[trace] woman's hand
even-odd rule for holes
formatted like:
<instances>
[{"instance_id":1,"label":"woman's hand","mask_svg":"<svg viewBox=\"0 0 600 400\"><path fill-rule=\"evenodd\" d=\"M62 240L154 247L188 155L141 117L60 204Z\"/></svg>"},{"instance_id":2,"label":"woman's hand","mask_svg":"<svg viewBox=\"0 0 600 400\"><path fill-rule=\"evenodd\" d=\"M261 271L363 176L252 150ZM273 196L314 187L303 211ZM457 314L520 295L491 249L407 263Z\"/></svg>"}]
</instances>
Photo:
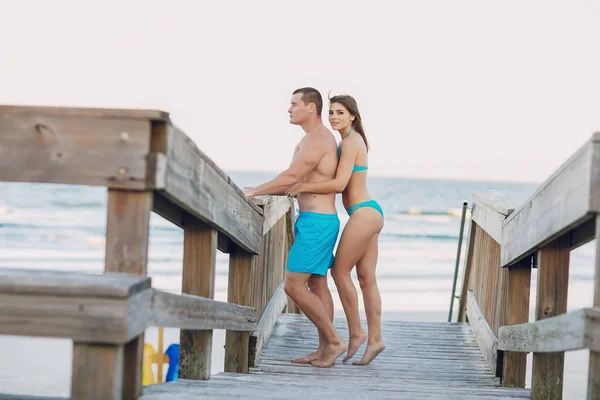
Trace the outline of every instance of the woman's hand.
<instances>
[{"instance_id":1,"label":"woman's hand","mask_svg":"<svg viewBox=\"0 0 600 400\"><path fill-rule=\"evenodd\" d=\"M302 183L298 183L286 190L286 195L289 197L295 197L300 193L304 192L304 184Z\"/></svg>"}]
</instances>

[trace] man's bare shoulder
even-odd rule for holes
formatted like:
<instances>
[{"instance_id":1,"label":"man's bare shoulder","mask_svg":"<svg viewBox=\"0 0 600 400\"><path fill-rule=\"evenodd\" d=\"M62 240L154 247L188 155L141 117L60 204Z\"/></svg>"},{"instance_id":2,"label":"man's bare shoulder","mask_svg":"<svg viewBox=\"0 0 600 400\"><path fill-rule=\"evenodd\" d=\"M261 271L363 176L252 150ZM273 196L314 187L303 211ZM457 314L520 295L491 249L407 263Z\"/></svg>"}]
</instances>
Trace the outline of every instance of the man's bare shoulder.
<instances>
[{"instance_id":1,"label":"man's bare shoulder","mask_svg":"<svg viewBox=\"0 0 600 400\"><path fill-rule=\"evenodd\" d=\"M332 132L324 126L321 126L321 128L315 131L313 136L314 142L320 146L338 146L334 136Z\"/></svg>"}]
</instances>

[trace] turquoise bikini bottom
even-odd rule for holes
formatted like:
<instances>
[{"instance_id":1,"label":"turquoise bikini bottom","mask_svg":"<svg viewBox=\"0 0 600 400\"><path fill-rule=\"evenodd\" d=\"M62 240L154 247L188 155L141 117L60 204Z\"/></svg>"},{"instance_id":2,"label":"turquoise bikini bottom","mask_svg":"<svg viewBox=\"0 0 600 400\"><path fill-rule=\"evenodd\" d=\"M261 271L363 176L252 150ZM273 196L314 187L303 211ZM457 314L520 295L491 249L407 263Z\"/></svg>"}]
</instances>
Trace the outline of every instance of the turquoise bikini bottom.
<instances>
[{"instance_id":1,"label":"turquoise bikini bottom","mask_svg":"<svg viewBox=\"0 0 600 400\"><path fill-rule=\"evenodd\" d=\"M371 207L378 211L381 215L384 218L384 214L382 209L380 205L374 200L369 200L359 203L355 204L350 207L349 207L347 211L349 216L356 210L363 207Z\"/></svg>"}]
</instances>

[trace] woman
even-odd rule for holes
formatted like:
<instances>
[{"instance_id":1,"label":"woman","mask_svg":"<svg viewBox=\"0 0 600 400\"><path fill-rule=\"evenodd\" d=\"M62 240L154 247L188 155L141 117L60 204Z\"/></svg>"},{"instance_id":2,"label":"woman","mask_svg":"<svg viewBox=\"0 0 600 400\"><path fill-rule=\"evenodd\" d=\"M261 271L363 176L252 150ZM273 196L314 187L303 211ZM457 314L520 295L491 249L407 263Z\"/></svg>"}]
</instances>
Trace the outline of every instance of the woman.
<instances>
[{"instance_id":1,"label":"woman","mask_svg":"<svg viewBox=\"0 0 600 400\"><path fill-rule=\"evenodd\" d=\"M368 152L369 147L356 101L350 95L338 95L330 99L329 121L333 129L339 132L342 139L338 147L339 162L335 179L316 183L298 183L286 191L286 195L295 197L298 193L342 193L343 203L350 217L344 229L336 252L335 261L331 270L347 318L349 330L349 343L344 362L348 361L365 341L367 336L361 325L358 308L358 299L356 289L351 278L351 272L355 265L363 296L368 327L368 340L366 349L361 360L353 363L355 365L367 365L385 348L381 335L381 299L375 275L378 252L378 237L384 225L383 211L377 202L371 199L367 188ZM320 360L310 362L316 366L321 366Z\"/></svg>"}]
</instances>

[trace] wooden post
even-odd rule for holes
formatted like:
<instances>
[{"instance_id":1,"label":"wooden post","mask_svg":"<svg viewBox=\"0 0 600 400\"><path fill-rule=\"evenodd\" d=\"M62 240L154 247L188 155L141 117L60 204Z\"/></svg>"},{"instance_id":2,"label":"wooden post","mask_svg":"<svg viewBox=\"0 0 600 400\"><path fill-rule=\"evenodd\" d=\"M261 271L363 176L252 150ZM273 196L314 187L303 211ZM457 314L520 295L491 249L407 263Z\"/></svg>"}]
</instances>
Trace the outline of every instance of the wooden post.
<instances>
[{"instance_id":1,"label":"wooden post","mask_svg":"<svg viewBox=\"0 0 600 400\"><path fill-rule=\"evenodd\" d=\"M589 359L588 387L587 396L588 400L592 399L596 400L600 399L600 352L590 350ZM593 305L595 307L600 307L600 214L596 215L595 227L596 247L595 270L594 300Z\"/></svg>"},{"instance_id":2,"label":"wooden post","mask_svg":"<svg viewBox=\"0 0 600 400\"><path fill-rule=\"evenodd\" d=\"M569 272L570 247L570 235L566 234L547 245L538 252L538 277L537 292L536 321L567 313L567 295ZM562 399L564 363L564 352L556 352L552 353L534 353L533 358L532 385L531 393L534 400L545 400Z\"/></svg>"},{"instance_id":3,"label":"wooden post","mask_svg":"<svg viewBox=\"0 0 600 400\"><path fill-rule=\"evenodd\" d=\"M253 279L253 269L254 263L253 256L235 245L230 254L230 262L228 282L228 302L248 306L250 303L252 295L251 291ZM249 339L252 332L232 331L226 331L225 354L225 363L224 368L225 372L248 373L249 367Z\"/></svg>"},{"instance_id":4,"label":"wooden post","mask_svg":"<svg viewBox=\"0 0 600 400\"><path fill-rule=\"evenodd\" d=\"M465 260L464 274L463 281L460 298L459 299L458 315L457 320L459 322L466 322L466 313L467 295L470 283L471 283L470 278L472 267L475 242L476 223L471 220L467 245L467 250Z\"/></svg>"},{"instance_id":5,"label":"wooden post","mask_svg":"<svg viewBox=\"0 0 600 400\"><path fill-rule=\"evenodd\" d=\"M213 299L214 297L216 254L218 235L217 231L205 225L195 218L187 215L184 222L184 247L182 292ZM213 330L189 330L181 329L180 334L180 357L179 376L183 379L209 380L211 372L212 342Z\"/></svg>"},{"instance_id":6,"label":"wooden post","mask_svg":"<svg viewBox=\"0 0 600 400\"><path fill-rule=\"evenodd\" d=\"M530 286L531 282L531 257L527 257L525 260L508 268L508 276L506 284L505 313L505 320L503 325L513 325L529 322ZM508 387L514 387L525 388L527 358L527 354L523 352L504 352L503 357L502 385Z\"/></svg>"},{"instance_id":7,"label":"wooden post","mask_svg":"<svg viewBox=\"0 0 600 400\"><path fill-rule=\"evenodd\" d=\"M72 378L71 387L71 398L74 400L86 399L103 400L133 399L138 397L122 397L122 387L127 382L123 382L124 376L124 347L120 345L92 344L74 343L73 350Z\"/></svg>"},{"instance_id":8,"label":"wooden post","mask_svg":"<svg viewBox=\"0 0 600 400\"><path fill-rule=\"evenodd\" d=\"M108 189L105 272L124 272L143 275L147 275L147 261L149 234L149 221L152 208L152 191L145 192L123 191ZM122 390L123 399L133 399L141 396L142 384L142 366L144 335L142 334L124 346ZM76 355L74 351L74 364Z\"/></svg>"}]
</instances>

